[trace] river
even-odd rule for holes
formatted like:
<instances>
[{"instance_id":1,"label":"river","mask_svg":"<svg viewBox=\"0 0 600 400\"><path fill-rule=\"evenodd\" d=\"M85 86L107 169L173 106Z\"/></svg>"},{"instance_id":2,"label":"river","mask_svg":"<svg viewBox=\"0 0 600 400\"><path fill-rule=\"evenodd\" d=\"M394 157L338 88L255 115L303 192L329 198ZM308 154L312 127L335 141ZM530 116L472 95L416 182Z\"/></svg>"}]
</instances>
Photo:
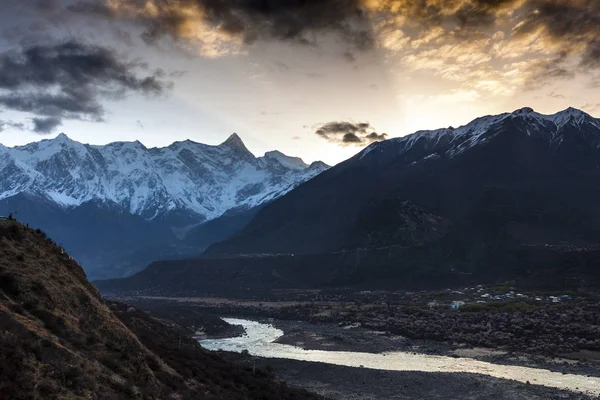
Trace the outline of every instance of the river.
<instances>
[{"instance_id":1,"label":"river","mask_svg":"<svg viewBox=\"0 0 600 400\"><path fill-rule=\"evenodd\" d=\"M497 378L510 379L524 383L528 382L549 387L585 393L596 396L600 396L600 378L554 372L544 369L517 366L499 365L467 358L458 358L403 352L383 353L377 354L371 353L313 350L305 350L301 348L285 344L273 343L285 333L271 325L242 319L223 318L228 323L234 325L240 325L245 329L245 333L242 337L203 340L199 342L205 349L237 352L248 351L251 355L268 358L279 358L312 362L318 362L353 367L361 367L380 370L401 371L442 372L448 373L455 372L461 372L482 374Z\"/></svg>"}]
</instances>

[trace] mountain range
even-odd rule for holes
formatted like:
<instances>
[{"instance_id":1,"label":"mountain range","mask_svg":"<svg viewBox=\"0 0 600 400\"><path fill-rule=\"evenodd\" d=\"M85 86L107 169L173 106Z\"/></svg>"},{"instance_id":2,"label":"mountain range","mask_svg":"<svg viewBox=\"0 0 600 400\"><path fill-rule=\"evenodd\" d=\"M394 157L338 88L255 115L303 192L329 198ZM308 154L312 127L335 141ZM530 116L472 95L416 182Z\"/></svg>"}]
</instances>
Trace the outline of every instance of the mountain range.
<instances>
[{"instance_id":1,"label":"mountain range","mask_svg":"<svg viewBox=\"0 0 600 400\"><path fill-rule=\"evenodd\" d=\"M212 146L190 141L178 142L163 148L147 148L139 142L118 142L100 146L79 143L60 133L56 138L11 148L0 146L0 213L16 212L18 219L44 229L79 260L91 278L121 276L137 271L156 259L198 254L211 242L222 239L243 226L259 208L329 168L323 162L317 162L307 165L301 159L287 156L277 151L268 152L262 157L255 157L246 147L238 135L233 133L223 144Z\"/></svg>"},{"instance_id":2,"label":"mountain range","mask_svg":"<svg viewBox=\"0 0 600 400\"><path fill-rule=\"evenodd\" d=\"M552 115L539 114L528 107L514 112L479 118L462 127L418 132L407 136L374 143L354 156L266 207L237 235L208 249L207 254L288 253L316 253L351 248L394 244L391 236L376 238L391 225L403 230L412 230L412 226L404 226L390 216L408 201L422 207L424 211L446 220L450 226L446 235L464 238L468 247L478 240L506 237L522 243L535 244L566 242L593 243L600 238L598 206L600 189L597 184L600 174L600 121L581 111L571 108ZM432 215L421 224L437 224Z\"/></svg>"},{"instance_id":3,"label":"mountain range","mask_svg":"<svg viewBox=\"0 0 600 400\"><path fill-rule=\"evenodd\" d=\"M542 115L528 107L510 113L481 117L464 126L417 133L372 144L351 158L331 168L259 210L246 226L228 239L210 246L201 259L151 265L148 270L121 282L113 282L113 288L143 290L152 275L152 290L177 290L185 285L186 289L209 290L203 282L217 278L224 281L251 274L251 269L263 264L261 272L273 286L311 287L329 285L393 286L406 288L437 287L516 279L526 285L599 285L600 276L594 267L600 234L600 120L572 107L552 115ZM178 284L167 277L177 273ZM217 274L226 265L228 273ZM111 289L111 283L101 287Z\"/></svg>"}]
</instances>

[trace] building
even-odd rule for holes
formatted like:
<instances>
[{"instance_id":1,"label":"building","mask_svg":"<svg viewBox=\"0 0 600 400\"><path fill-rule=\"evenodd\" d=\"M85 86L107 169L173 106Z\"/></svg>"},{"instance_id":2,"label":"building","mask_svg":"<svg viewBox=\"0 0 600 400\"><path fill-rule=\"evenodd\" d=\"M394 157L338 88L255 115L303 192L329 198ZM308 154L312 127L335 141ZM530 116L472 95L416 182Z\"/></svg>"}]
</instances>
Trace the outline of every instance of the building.
<instances>
[{"instance_id":1,"label":"building","mask_svg":"<svg viewBox=\"0 0 600 400\"><path fill-rule=\"evenodd\" d=\"M453 301L450 306L453 309L457 309L466 304L465 303L464 301Z\"/></svg>"}]
</instances>

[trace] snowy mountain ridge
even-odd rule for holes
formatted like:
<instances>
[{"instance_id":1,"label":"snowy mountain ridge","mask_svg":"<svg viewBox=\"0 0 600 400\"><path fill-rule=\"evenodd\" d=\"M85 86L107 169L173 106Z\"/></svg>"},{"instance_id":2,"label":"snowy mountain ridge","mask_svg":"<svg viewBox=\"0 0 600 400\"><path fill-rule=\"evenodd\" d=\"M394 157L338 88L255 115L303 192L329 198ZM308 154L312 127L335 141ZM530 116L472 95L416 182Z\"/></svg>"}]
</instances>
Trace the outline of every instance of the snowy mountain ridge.
<instances>
[{"instance_id":1,"label":"snowy mountain ridge","mask_svg":"<svg viewBox=\"0 0 600 400\"><path fill-rule=\"evenodd\" d=\"M442 155L453 157L473 147L484 143L498 132L501 124L508 121L522 121L528 124L538 133L548 138L552 143L563 140L562 133L565 127L571 127L582 132L582 127L587 126L600 131L600 119L595 118L580 110L570 107L554 114L547 115L535 112L532 108L526 107L510 113L480 117L463 126L456 128L451 127L442 129L418 131L412 134L397 138L393 138L385 141L373 143L356 156L360 159L373 151L381 150L390 145L397 146L400 154L404 154L421 144L432 151L422 159L434 158ZM444 154L437 154L441 149ZM527 134L535 133L532 131ZM600 135L598 139L600 144Z\"/></svg>"},{"instance_id":2,"label":"snowy mountain ridge","mask_svg":"<svg viewBox=\"0 0 600 400\"><path fill-rule=\"evenodd\" d=\"M173 212L191 215L200 221L214 219L230 210L248 209L277 198L328 168L326 164L319 162L308 165L298 158L287 156L277 151L267 153L262 157L255 157L246 147L238 135L234 134L221 144L214 146L188 141L176 142L164 148L147 148L140 142L116 142L100 146L79 143L62 134L54 138L10 148L0 145L0 199L25 194L42 197L65 208L76 207L91 201L116 205L131 213L151 220Z\"/></svg>"}]
</instances>

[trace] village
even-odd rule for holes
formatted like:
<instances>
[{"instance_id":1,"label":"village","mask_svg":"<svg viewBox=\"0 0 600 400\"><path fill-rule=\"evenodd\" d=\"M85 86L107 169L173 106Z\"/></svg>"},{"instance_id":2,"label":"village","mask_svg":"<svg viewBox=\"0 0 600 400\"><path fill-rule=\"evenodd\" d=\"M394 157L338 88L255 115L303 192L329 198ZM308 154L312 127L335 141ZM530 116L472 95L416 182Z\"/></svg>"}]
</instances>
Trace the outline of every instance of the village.
<instances>
[{"instance_id":1,"label":"village","mask_svg":"<svg viewBox=\"0 0 600 400\"><path fill-rule=\"evenodd\" d=\"M487 285L479 285L457 289L448 288L440 291L396 291L374 290L362 290L356 291L349 288L336 289L317 291L313 290L299 291L273 291L271 296L265 301L281 301L285 292L285 301L334 302L356 302L404 304L414 306L425 306L431 309L438 308L458 309L466 305L496 303L524 303L539 306L567 303L579 299L586 299L594 296L594 292L582 292L574 293L570 291L556 292L537 292L527 293L519 291L509 284L491 286Z\"/></svg>"}]
</instances>

